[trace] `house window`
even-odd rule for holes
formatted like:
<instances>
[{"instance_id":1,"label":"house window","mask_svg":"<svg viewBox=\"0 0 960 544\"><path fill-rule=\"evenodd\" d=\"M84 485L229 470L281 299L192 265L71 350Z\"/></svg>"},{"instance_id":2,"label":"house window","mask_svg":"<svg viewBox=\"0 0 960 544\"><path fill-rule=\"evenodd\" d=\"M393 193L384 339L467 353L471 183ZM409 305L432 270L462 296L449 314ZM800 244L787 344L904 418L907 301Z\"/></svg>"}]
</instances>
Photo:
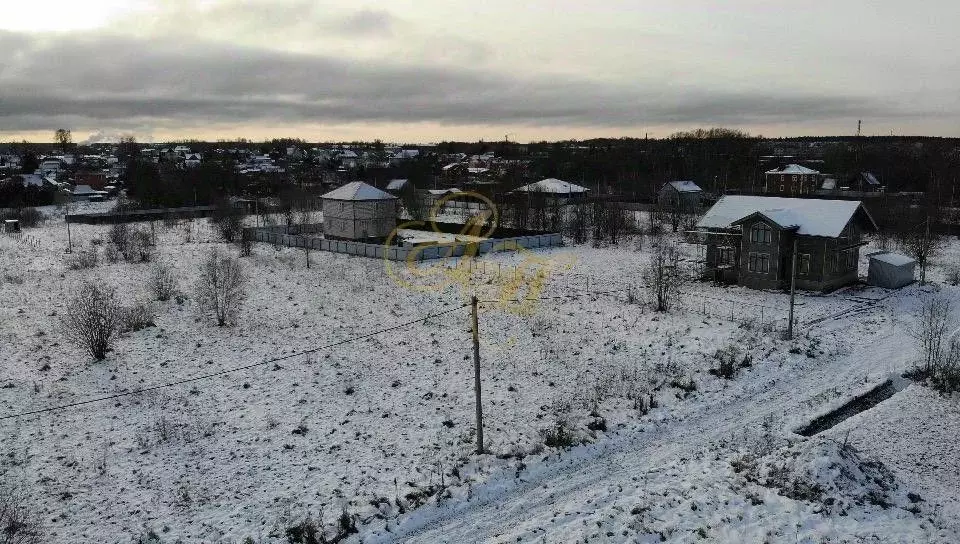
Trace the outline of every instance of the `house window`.
<instances>
[{"instance_id":1,"label":"house window","mask_svg":"<svg viewBox=\"0 0 960 544\"><path fill-rule=\"evenodd\" d=\"M758 273L765 274L769 272L769 255L761 253L749 253L748 268L749 271Z\"/></svg>"},{"instance_id":2,"label":"house window","mask_svg":"<svg viewBox=\"0 0 960 544\"><path fill-rule=\"evenodd\" d=\"M718 247L718 265L724 266L725 265L733 265L734 256L734 252L732 247Z\"/></svg>"},{"instance_id":3,"label":"house window","mask_svg":"<svg viewBox=\"0 0 960 544\"><path fill-rule=\"evenodd\" d=\"M762 223L757 223L752 227L750 240L752 243L765 244L769 244L772 239L772 230L767 224L760 222Z\"/></svg>"},{"instance_id":4,"label":"house window","mask_svg":"<svg viewBox=\"0 0 960 544\"><path fill-rule=\"evenodd\" d=\"M345 209L345 205L344 202L341 201L339 204L339 210L342 211Z\"/></svg>"},{"instance_id":5,"label":"house window","mask_svg":"<svg viewBox=\"0 0 960 544\"><path fill-rule=\"evenodd\" d=\"M798 275L808 275L810 272L811 254L799 254L798 269Z\"/></svg>"}]
</instances>

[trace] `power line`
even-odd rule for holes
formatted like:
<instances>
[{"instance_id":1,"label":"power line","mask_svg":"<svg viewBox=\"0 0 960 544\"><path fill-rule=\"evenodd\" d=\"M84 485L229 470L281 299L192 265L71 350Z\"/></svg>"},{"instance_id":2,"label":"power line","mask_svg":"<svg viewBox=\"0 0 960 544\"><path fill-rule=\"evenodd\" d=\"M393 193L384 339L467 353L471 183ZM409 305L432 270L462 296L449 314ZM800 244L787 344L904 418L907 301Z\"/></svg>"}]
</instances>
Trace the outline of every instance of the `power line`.
<instances>
[{"instance_id":1,"label":"power line","mask_svg":"<svg viewBox=\"0 0 960 544\"><path fill-rule=\"evenodd\" d=\"M544 297L539 297L501 300L480 300L479 303L484 304L515 303L530 302L546 300L563 299L569 299L585 296L617 294L622 293L628 289L619 289L617 290L599 292L589 291L578 291L574 294Z\"/></svg>"},{"instance_id":2,"label":"power line","mask_svg":"<svg viewBox=\"0 0 960 544\"><path fill-rule=\"evenodd\" d=\"M469 303L461 306L436 313L397 325L315 348L290 354L260 362L232 368L212 373L192 377L173 382L165 383L121 393L25 412L8 415L0 416L0 421L66 409L119 398L204 380L261 366L328 349L350 343L409 326L429 319L447 314L468 307Z\"/></svg>"}]
</instances>

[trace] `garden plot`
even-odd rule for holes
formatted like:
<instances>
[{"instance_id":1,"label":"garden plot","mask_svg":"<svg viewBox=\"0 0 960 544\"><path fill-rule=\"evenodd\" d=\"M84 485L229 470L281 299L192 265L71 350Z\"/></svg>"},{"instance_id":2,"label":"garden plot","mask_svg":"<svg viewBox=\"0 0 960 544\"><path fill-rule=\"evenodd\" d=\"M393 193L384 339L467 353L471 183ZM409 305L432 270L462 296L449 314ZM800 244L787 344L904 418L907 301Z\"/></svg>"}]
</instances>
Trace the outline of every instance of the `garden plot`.
<instances>
[{"instance_id":1,"label":"garden plot","mask_svg":"<svg viewBox=\"0 0 960 544\"><path fill-rule=\"evenodd\" d=\"M649 408L650 400L665 408L679 404L706 369L708 355L739 332L735 325L650 314L644 307L614 300L586 297L579 301L547 301L524 314L486 306L481 318L486 433L491 454L474 461L472 362L467 308L351 344L208 380L67 410L4 421L2 471L23 484L47 521L51 542L125 541L150 529L173 541L282 537L287 527L308 516L330 522L345 509L362 520L382 511L391 515L429 498L424 489L469 479L480 481L511 457L544 448L544 433L563 421L577 441L602 439L604 428L627 423ZM100 256L96 268L73 270L64 265L65 232L58 225L35 230L41 247L26 250L8 239L0 239L2 273L10 278L0 287L3 375L0 409L4 415L107 396L281 357L465 305L467 297L456 287L424 292L402 288L391 280L380 261L328 254L314 255L308 270L301 250L259 246L244 262L248 276L248 297L236 327L220 328L194 310L191 290L200 262L210 249L236 250L219 243L205 221L185 221L168 228L156 224L156 258L173 268L184 296L162 303L150 302L150 263L107 262L103 256L110 226L71 226L76 251L95 248ZM84 279L115 286L123 303L148 302L155 306L155 326L123 335L105 361L96 364L65 338L60 320L66 300Z\"/></svg>"},{"instance_id":2,"label":"garden plot","mask_svg":"<svg viewBox=\"0 0 960 544\"><path fill-rule=\"evenodd\" d=\"M184 297L155 305L155 326L123 335L106 361L95 363L64 339L60 321L65 301L84 279L116 286L124 303L149 302L150 263L106 262L102 257L109 227L71 226L76 248L100 239L98 267L73 271L65 266L66 231L61 223L30 231L42 243L34 249L0 237L0 415L110 395L287 356L431 315L429 319L377 336L212 379L67 410L2 421L0 472L5 480L21 485L44 521L50 542L126 542L150 530L170 542L286 541L286 530L309 519L329 527L345 510L365 541L411 538L427 542L515 539L625 541L668 534L671 540L736 540L771 528L775 537L830 535L839 541L899 527L904 540L935 541L944 534L939 522L922 525L913 513L878 511L867 505L845 520L741 478L731 464L748 443L772 443L768 456L790 447L790 430L849 394L909 365L902 314L930 294L914 287L882 300L856 318L844 317L805 331L794 341L725 318L686 311L657 315L622 292L592 295L641 278L647 254L628 244L620 248L572 247L532 254L555 261L534 303L513 304L502 293L528 294L531 276L492 275L492 263L502 271L528 257L523 252L484 256L490 267L438 283L399 285L382 261L315 252L308 270L303 250L258 245L243 261L248 277L248 296L236 327L221 328L195 311L191 288L202 259L213 247L235 254L237 249L221 244L205 220L156 226L157 259L173 267ZM481 298L480 331L488 455L474 456L473 369L467 304L474 293ZM690 283L685 289L746 306L783 304L784 295ZM808 306L827 313L835 300L812 296ZM724 360L732 367L731 380L720 375ZM861 414L824 434L834 433L867 414Z\"/></svg>"}]
</instances>

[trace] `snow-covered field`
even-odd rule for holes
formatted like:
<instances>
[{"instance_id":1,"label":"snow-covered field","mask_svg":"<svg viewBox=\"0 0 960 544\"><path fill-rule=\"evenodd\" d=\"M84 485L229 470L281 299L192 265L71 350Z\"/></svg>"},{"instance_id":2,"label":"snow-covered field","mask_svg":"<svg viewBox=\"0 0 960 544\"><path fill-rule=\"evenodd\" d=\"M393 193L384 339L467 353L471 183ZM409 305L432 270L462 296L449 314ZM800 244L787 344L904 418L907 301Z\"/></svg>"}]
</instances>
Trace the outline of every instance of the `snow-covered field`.
<instances>
[{"instance_id":1,"label":"snow-covered field","mask_svg":"<svg viewBox=\"0 0 960 544\"><path fill-rule=\"evenodd\" d=\"M164 542L287 542L287 529L308 519L330 528L344 510L359 523L355 542L661 542L955 542L959 540L958 403L916 385L814 438L792 433L811 419L911 365L916 355L906 330L919 303L935 295L960 300L958 288L938 285L891 292L859 287L828 295L802 294L798 301L798 338L780 341L788 304L784 294L689 283L681 307L665 315L628 300L627 286L641 284L647 253L629 241L612 248L577 247L492 256L457 270L389 271L382 261L325 253L299 250L259 245L243 260L249 293L236 327L220 328L196 311L192 289L201 259L214 247L235 254L203 220L156 227L157 259L175 268L183 298L155 304L155 326L123 335L105 361L96 364L66 339L60 320L66 301L84 279L115 285L124 303L149 302L150 263L101 262L95 269L71 270L64 265L67 233L62 220L26 232L36 245L0 235L0 417L120 393L316 350L214 378L37 415L0 420L0 481L27 493L52 542L130 542L152 530ZM480 320L487 455L476 456L469 296L484 299ZM71 226L75 248L107 243L108 226ZM735 353L740 368L732 381L714 375L717 350ZM318 348L450 310L445 314L340 346ZM568 450L550 446L560 427L582 444ZM537 302L504 302L534 294ZM518 280L516 265L529 272Z\"/></svg>"}]
</instances>

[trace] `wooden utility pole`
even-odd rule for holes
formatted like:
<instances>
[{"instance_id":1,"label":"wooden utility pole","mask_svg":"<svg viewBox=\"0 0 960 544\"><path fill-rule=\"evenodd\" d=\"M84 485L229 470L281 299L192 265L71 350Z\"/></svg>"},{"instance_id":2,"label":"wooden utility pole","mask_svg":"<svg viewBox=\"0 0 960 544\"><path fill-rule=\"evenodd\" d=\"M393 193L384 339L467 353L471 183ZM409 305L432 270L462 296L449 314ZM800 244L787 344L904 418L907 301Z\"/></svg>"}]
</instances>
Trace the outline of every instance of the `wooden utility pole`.
<instances>
[{"instance_id":1,"label":"wooden utility pole","mask_svg":"<svg viewBox=\"0 0 960 544\"><path fill-rule=\"evenodd\" d=\"M475 370L475 390L476 412L477 440L477 453L480 454L484 453L483 416L482 412L481 395L480 360L478 317L478 299L474 295L471 300L473 349Z\"/></svg>"},{"instance_id":2,"label":"wooden utility pole","mask_svg":"<svg viewBox=\"0 0 960 544\"><path fill-rule=\"evenodd\" d=\"M795 234L793 242L792 260L791 267L791 277L790 296L789 317L787 335L787 339L793 339L794 330L794 310L795 302L796 280L797 269L798 247L798 241Z\"/></svg>"},{"instance_id":3,"label":"wooden utility pole","mask_svg":"<svg viewBox=\"0 0 960 544\"><path fill-rule=\"evenodd\" d=\"M925 231L921 249L923 256L921 264L921 285L925 285L926 269L931 245L930 238L930 219L929 210L928 210L925 222Z\"/></svg>"},{"instance_id":4,"label":"wooden utility pole","mask_svg":"<svg viewBox=\"0 0 960 544\"><path fill-rule=\"evenodd\" d=\"M68 239L68 248L67 253L72 253L72 238L70 226L70 222L68 217L70 213L69 202L66 209L67 211L65 217L65 221L67 229Z\"/></svg>"}]
</instances>

